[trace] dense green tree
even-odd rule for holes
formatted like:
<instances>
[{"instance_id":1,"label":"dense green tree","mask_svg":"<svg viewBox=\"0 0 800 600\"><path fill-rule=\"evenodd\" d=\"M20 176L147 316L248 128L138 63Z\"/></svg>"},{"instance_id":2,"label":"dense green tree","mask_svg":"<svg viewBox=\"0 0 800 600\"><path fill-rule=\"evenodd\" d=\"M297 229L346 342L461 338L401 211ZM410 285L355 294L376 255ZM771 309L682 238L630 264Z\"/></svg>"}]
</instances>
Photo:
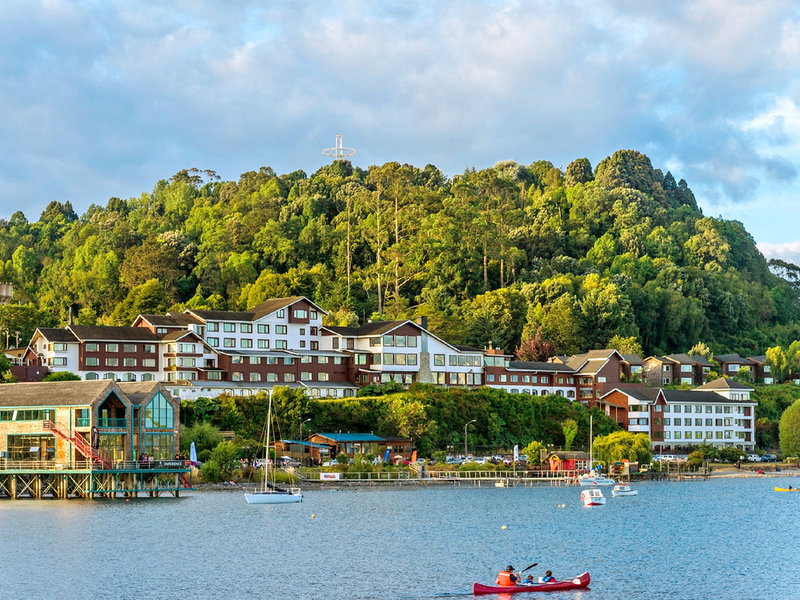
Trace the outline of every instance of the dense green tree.
<instances>
[{"instance_id":1,"label":"dense green tree","mask_svg":"<svg viewBox=\"0 0 800 600\"><path fill-rule=\"evenodd\" d=\"M780 447L784 456L800 456L800 400L798 400L786 409L781 417L779 424Z\"/></svg>"}]
</instances>

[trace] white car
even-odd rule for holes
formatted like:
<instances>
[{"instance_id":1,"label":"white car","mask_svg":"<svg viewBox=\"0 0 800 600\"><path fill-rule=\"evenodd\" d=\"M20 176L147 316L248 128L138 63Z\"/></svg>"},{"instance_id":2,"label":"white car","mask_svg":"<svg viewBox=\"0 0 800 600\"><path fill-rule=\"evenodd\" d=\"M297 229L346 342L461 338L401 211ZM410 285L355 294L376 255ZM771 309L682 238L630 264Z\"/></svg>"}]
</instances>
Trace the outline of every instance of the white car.
<instances>
[{"instance_id":1,"label":"white car","mask_svg":"<svg viewBox=\"0 0 800 600\"><path fill-rule=\"evenodd\" d=\"M748 454L746 459L750 462L761 462L761 460L762 460L760 456L755 454Z\"/></svg>"}]
</instances>

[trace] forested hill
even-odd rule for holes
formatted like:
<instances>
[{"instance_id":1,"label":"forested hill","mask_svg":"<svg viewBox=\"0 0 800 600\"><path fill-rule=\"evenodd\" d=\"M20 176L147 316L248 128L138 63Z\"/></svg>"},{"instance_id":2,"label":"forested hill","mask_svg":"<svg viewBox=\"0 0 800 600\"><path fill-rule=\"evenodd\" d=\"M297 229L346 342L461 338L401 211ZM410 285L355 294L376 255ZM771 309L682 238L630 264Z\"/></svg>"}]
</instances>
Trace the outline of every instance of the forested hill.
<instances>
[{"instance_id":1,"label":"forested hill","mask_svg":"<svg viewBox=\"0 0 800 600\"><path fill-rule=\"evenodd\" d=\"M25 339L32 325L64 324L71 304L79 323L130 324L135 314L188 308L245 309L271 296L306 295L331 312L331 323L348 324L373 319L428 316L430 329L450 341L482 347L489 342L510 351L538 330L537 343L551 342L558 354L606 346L614 335L638 338L645 353L684 351L700 340L716 351L763 352L767 346L799 338L800 301L794 285L772 274L742 223L702 216L686 182L654 168L645 154L621 150L592 168L587 159L575 160L563 172L544 160L526 166L510 162L448 178L432 165L421 168L393 163L363 170L339 160L308 176L302 171L277 176L268 166L242 175L238 181L220 181L212 171L186 170L156 184L153 191L127 200L112 198L105 207L93 205L79 217L68 203L52 202L35 223L19 212L0 224L1 279L14 283L17 301L30 302L40 311L12 316Z\"/></svg>"}]
</instances>

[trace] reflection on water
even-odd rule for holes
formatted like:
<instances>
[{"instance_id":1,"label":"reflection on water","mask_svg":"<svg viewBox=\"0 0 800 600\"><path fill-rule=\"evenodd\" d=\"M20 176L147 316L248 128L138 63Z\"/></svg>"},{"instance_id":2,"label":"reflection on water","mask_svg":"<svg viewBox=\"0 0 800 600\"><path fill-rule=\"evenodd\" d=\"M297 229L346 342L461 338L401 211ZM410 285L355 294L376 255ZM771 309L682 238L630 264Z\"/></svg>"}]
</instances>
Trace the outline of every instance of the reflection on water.
<instances>
[{"instance_id":1,"label":"reflection on water","mask_svg":"<svg viewBox=\"0 0 800 600\"><path fill-rule=\"evenodd\" d=\"M0 561L0 596L35 598L196 598L405 599L469 597L473 581L491 584L503 566L539 563L531 572L537 577L549 569L558 577L572 577L588 569L592 576L590 590L552 593L560 600L630 599L799 598L800 569L797 561L800 495L774 493L771 488L790 481L749 479L685 483L641 483L639 497L610 498L604 507L582 508L578 488L404 488L305 492L303 503L271 506L247 505L242 494L234 492L195 492L186 498L130 501L0 501L0 529L4 557Z\"/></svg>"}]
</instances>

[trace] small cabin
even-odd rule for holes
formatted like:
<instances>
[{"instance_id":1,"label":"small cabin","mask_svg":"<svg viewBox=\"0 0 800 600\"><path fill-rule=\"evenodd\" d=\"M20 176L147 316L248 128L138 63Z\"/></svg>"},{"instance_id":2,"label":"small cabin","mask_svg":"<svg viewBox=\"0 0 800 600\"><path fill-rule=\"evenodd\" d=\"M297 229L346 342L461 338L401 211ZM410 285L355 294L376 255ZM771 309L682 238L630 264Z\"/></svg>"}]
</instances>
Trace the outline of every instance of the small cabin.
<instances>
[{"instance_id":1,"label":"small cabin","mask_svg":"<svg viewBox=\"0 0 800 600\"><path fill-rule=\"evenodd\" d=\"M590 457L587 453L579 451L559 451L550 453L547 457L547 461L550 471L586 471L590 470Z\"/></svg>"}]
</instances>

